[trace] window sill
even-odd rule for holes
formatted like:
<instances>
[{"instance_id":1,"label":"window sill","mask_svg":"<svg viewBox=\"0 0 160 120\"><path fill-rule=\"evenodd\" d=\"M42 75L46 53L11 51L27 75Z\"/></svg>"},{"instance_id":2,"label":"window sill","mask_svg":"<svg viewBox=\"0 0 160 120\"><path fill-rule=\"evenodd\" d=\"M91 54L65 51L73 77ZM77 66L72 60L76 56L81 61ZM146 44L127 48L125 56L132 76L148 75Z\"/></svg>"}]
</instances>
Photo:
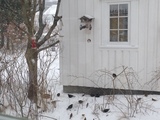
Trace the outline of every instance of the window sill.
<instances>
[{"instance_id":1,"label":"window sill","mask_svg":"<svg viewBox=\"0 0 160 120\"><path fill-rule=\"evenodd\" d=\"M138 46L134 45L108 45L104 46L100 46L101 49L138 49Z\"/></svg>"}]
</instances>

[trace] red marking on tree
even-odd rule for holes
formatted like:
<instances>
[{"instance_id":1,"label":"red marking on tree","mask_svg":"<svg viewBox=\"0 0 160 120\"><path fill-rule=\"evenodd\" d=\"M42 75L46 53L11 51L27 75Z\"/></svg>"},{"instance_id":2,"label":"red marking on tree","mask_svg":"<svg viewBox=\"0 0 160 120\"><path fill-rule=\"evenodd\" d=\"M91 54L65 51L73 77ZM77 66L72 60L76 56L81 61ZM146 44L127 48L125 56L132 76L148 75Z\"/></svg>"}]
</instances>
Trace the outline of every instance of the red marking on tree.
<instances>
[{"instance_id":1,"label":"red marking on tree","mask_svg":"<svg viewBox=\"0 0 160 120\"><path fill-rule=\"evenodd\" d=\"M32 37L31 46L32 44L32 49L36 49L37 47L36 42L36 38L34 37Z\"/></svg>"}]
</instances>

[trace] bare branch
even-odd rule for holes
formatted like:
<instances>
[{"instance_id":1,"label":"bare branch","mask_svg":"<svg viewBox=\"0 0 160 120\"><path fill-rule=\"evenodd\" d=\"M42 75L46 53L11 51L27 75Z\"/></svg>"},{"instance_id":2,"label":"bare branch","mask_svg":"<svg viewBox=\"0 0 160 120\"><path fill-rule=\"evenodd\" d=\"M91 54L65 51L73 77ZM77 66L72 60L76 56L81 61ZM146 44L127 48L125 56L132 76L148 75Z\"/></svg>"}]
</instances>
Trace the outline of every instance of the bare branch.
<instances>
[{"instance_id":1,"label":"bare branch","mask_svg":"<svg viewBox=\"0 0 160 120\"><path fill-rule=\"evenodd\" d=\"M44 27L45 29L46 24L43 23L43 14L45 7L45 0L43 0L41 3L41 0L39 0L39 4L38 2L39 6L39 29L36 35L36 37L37 41L38 41L43 33Z\"/></svg>"},{"instance_id":2,"label":"bare branch","mask_svg":"<svg viewBox=\"0 0 160 120\"><path fill-rule=\"evenodd\" d=\"M30 34L26 31L27 30L22 29L19 25L14 22L12 22L18 29L22 31L28 35Z\"/></svg>"},{"instance_id":3,"label":"bare branch","mask_svg":"<svg viewBox=\"0 0 160 120\"><path fill-rule=\"evenodd\" d=\"M50 37L50 36L55 28L56 28L57 24L57 23L62 17L63 16L58 16L58 13L60 8L60 4L61 0L58 0L56 12L53 23L45 37L40 41L37 43L38 48L39 47L45 43Z\"/></svg>"},{"instance_id":4,"label":"bare branch","mask_svg":"<svg viewBox=\"0 0 160 120\"><path fill-rule=\"evenodd\" d=\"M55 17L59 16L58 15L60 6L61 0L58 0L56 14L55 12Z\"/></svg>"},{"instance_id":5,"label":"bare branch","mask_svg":"<svg viewBox=\"0 0 160 120\"><path fill-rule=\"evenodd\" d=\"M38 50L36 51L39 52L46 49L51 47L54 46L60 42L59 40L53 43L48 45L48 46L41 48Z\"/></svg>"},{"instance_id":6,"label":"bare branch","mask_svg":"<svg viewBox=\"0 0 160 120\"><path fill-rule=\"evenodd\" d=\"M24 20L24 22L28 29L30 25L28 24L30 23L29 20L29 15L27 13L27 8L28 8L27 4L25 0L21 0L22 12ZM28 35L29 35L29 34L28 33Z\"/></svg>"}]
</instances>

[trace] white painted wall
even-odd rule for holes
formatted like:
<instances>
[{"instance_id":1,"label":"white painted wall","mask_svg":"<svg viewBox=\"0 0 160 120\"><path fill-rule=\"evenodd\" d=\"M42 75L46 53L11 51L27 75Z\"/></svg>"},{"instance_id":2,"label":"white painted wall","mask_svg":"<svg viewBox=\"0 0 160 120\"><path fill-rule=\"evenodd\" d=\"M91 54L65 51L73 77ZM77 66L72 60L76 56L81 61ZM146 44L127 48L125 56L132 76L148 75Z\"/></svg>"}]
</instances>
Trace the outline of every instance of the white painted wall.
<instances>
[{"instance_id":1,"label":"white painted wall","mask_svg":"<svg viewBox=\"0 0 160 120\"><path fill-rule=\"evenodd\" d=\"M112 88L112 78L103 76L99 77L101 73L96 71L100 70L104 70L118 74L122 71L122 66L132 67L139 77L139 82L141 86L136 82L138 81L133 81L134 89L155 90L160 90L157 81L153 84L147 83L152 79L154 71L160 66L160 27L160 0L62 0L61 7L61 13L63 17L63 30L61 34L64 36L61 42L61 55L60 59L61 75L61 81L63 85L83 86L96 87L101 87ZM106 31L109 22L107 22L107 5L112 2L129 2L131 6L130 9L131 14L130 19L130 41L129 45L111 45L107 43L108 38L107 29ZM95 18L92 24L92 30L79 30L80 22L79 18L87 13ZM122 77L120 77L122 84L127 87L126 80ZM116 82L116 88L124 88L120 82ZM91 42L87 42L87 39L91 39Z\"/></svg>"}]
</instances>

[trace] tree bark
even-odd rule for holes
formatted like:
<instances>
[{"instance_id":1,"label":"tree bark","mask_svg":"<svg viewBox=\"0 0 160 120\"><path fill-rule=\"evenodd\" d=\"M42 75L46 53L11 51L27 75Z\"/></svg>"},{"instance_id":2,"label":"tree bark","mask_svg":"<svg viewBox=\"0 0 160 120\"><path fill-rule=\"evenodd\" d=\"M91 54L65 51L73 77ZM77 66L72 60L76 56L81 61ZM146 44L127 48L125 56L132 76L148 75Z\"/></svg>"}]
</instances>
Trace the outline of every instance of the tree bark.
<instances>
[{"instance_id":1,"label":"tree bark","mask_svg":"<svg viewBox=\"0 0 160 120\"><path fill-rule=\"evenodd\" d=\"M37 77L37 58L38 56L37 49L28 48L25 54L26 59L27 61L29 72L29 85L28 83L29 87L28 92L28 97L32 102L37 103L37 98L38 100L37 95L38 88Z\"/></svg>"},{"instance_id":2,"label":"tree bark","mask_svg":"<svg viewBox=\"0 0 160 120\"><path fill-rule=\"evenodd\" d=\"M6 46L8 51L9 49L10 51L10 43L9 45L10 41L8 35L7 37L7 46Z\"/></svg>"},{"instance_id":3,"label":"tree bark","mask_svg":"<svg viewBox=\"0 0 160 120\"><path fill-rule=\"evenodd\" d=\"M0 47L1 49L4 45L4 35L2 30L1 33L1 40Z\"/></svg>"}]
</instances>

